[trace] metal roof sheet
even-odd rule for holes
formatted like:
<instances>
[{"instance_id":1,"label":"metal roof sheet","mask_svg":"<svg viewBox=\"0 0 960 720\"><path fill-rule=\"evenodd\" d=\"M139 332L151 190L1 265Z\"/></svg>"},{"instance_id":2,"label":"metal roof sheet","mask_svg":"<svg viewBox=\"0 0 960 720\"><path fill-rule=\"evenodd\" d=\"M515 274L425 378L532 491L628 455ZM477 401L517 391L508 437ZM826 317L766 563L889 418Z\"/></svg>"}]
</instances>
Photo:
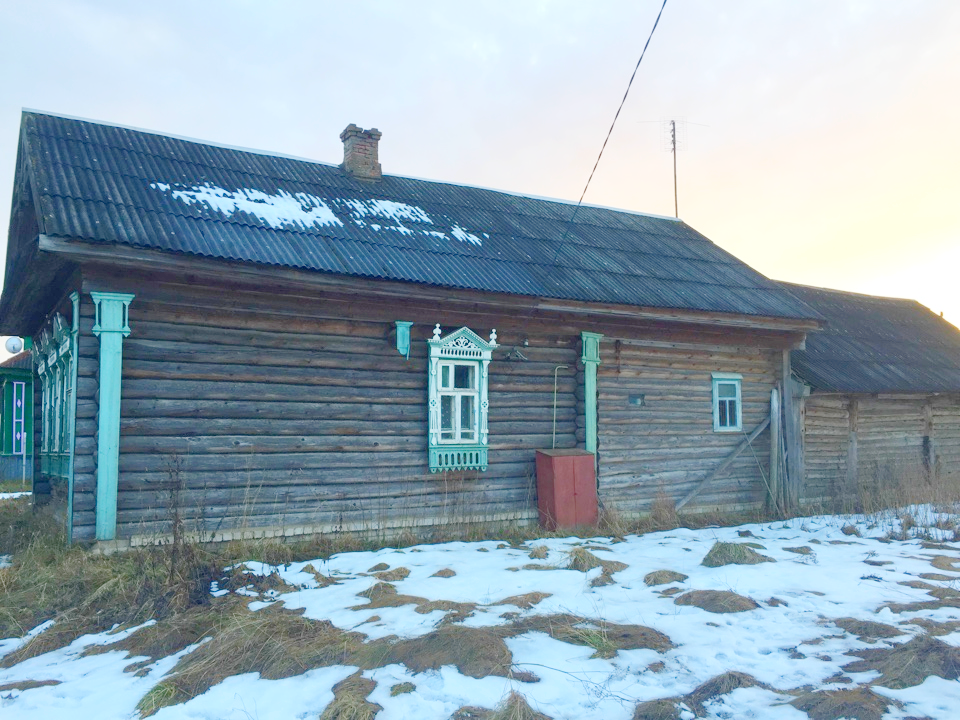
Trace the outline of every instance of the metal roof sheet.
<instances>
[{"instance_id":1,"label":"metal roof sheet","mask_svg":"<svg viewBox=\"0 0 960 720\"><path fill-rule=\"evenodd\" d=\"M572 223L574 205L459 185L389 176L374 184L354 180L336 166L205 144L131 129L25 111L21 130L32 180L39 196L38 223L47 235L358 276L562 299L814 320L816 312L679 220L583 206Z\"/></svg>"},{"instance_id":2,"label":"metal roof sheet","mask_svg":"<svg viewBox=\"0 0 960 720\"><path fill-rule=\"evenodd\" d=\"M783 283L791 293L818 311L827 320L823 331L808 334L805 350L792 352L793 367L797 375L818 390L829 392L870 393L891 393L960 392L960 330L916 301L865 295Z\"/></svg>"}]
</instances>

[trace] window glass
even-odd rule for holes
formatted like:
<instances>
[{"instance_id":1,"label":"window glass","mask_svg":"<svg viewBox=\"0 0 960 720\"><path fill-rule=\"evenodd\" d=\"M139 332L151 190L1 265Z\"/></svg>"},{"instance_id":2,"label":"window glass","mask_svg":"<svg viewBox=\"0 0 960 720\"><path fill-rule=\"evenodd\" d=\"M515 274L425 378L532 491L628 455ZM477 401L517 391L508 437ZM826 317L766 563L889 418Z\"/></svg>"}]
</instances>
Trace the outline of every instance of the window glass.
<instances>
[{"instance_id":1,"label":"window glass","mask_svg":"<svg viewBox=\"0 0 960 720\"><path fill-rule=\"evenodd\" d=\"M441 365L441 388L445 389L449 389L451 386L450 377L451 367L448 365Z\"/></svg>"},{"instance_id":2,"label":"window glass","mask_svg":"<svg viewBox=\"0 0 960 720\"><path fill-rule=\"evenodd\" d=\"M457 389L469 389L471 390L475 388L475 372L476 366L472 364L470 365L456 365L454 375L454 387Z\"/></svg>"},{"instance_id":3,"label":"window glass","mask_svg":"<svg viewBox=\"0 0 960 720\"><path fill-rule=\"evenodd\" d=\"M440 397L441 403L441 411L440 415L441 425L441 438L444 440L450 440L454 439L454 411L455 397L450 395L445 395Z\"/></svg>"},{"instance_id":4,"label":"window glass","mask_svg":"<svg viewBox=\"0 0 960 720\"><path fill-rule=\"evenodd\" d=\"M476 421L475 414L475 398L471 395L465 395L460 397L460 418L461 440L467 441L471 441L475 440Z\"/></svg>"},{"instance_id":5,"label":"window glass","mask_svg":"<svg viewBox=\"0 0 960 720\"><path fill-rule=\"evenodd\" d=\"M718 383L718 397L723 398L736 398L736 386L732 383Z\"/></svg>"}]
</instances>

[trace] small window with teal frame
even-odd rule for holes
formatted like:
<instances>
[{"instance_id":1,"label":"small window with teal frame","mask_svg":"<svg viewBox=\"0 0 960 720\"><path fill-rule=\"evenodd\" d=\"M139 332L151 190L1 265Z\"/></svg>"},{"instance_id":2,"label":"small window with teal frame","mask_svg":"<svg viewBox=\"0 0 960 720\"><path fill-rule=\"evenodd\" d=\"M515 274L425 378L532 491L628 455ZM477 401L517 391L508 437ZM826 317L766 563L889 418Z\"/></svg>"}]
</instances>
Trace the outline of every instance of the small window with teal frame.
<instances>
[{"instance_id":1,"label":"small window with teal frame","mask_svg":"<svg viewBox=\"0 0 960 720\"><path fill-rule=\"evenodd\" d=\"M428 380L429 406L429 465L431 472L474 469L486 470L488 462L488 374L493 350L497 348L496 331L492 331L488 343L467 327L463 327L442 338L438 323L429 344L429 371Z\"/></svg>"},{"instance_id":2,"label":"small window with teal frame","mask_svg":"<svg viewBox=\"0 0 960 720\"><path fill-rule=\"evenodd\" d=\"M738 374L717 372L712 374L713 396L713 423L715 432L742 432L742 407L741 390L742 376Z\"/></svg>"}]
</instances>

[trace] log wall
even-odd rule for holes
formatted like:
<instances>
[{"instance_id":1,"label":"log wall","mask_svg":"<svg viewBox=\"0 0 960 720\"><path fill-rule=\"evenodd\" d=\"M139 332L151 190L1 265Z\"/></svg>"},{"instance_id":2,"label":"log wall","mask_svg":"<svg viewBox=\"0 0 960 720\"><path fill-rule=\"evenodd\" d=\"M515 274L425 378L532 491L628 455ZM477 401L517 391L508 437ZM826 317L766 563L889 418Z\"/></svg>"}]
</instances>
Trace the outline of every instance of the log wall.
<instances>
[{"instance_id":1,"label":"log wall","mask_svg":"<svg viewBox=\"0 0 960 720\"><path fill-rule=\"evenodd\" d=\"M515 519L535 516L535 450L553 443L554 368L565 365L558 373L556 447L576 446L576 378L580 336L526 319L448 312L436 307L392 307L337 298L194 286L182 281L151 282L86 272L81 317L80 380L75 532L79 540L93 537L96 375L98 344L91 334L93 308L86 293L97 288L137 294L130 308L131 335L124 340L117 536L147 538L168 533L176 519L212 537L225 537L237 529L298 528L302 531L450 522L459 519ZM445 334L466 324L484 337L496 326L501 346L490 366L490 465L486 472L430 474L427 464L427 339L438 321ZM409 361L397 352L393 320L414 321ZM528 360L504 359L517 350Z\"/></svg>"},{"instance_id":2,"label":"log wall","mask_svg":"<svg viewBox=\"0 0 960 720\"><path fill-rule=\"evenodd\" d=\"M598 371L599 443L599 488L602 500L629 514L647 512L660 492L675 504L715 468L770 414L770 393L780 379L782 357L779 351L748 347L698 346L694 344L669 344L656 339L604 338L601 349L602 363ZM764 430L722 475L708 483L685 508L730 510L763 504L766 494L765 478L769 476L769 430ZM713 431L712 372L726 372L742 374L743 433L722 433ZM630 405L630 395L644 395L644 406Z\"/></svg>"}]
</instances>

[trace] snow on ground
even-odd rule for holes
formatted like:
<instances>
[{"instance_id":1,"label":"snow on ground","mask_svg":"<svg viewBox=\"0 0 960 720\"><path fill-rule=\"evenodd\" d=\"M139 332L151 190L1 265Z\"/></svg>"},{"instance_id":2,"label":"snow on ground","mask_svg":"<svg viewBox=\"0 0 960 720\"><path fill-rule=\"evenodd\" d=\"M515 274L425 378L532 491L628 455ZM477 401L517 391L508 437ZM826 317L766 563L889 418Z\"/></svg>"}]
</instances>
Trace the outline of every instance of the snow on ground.
<instances>
[{"instance_id":1,"label":"snow on ground","mask_svg":"<svg viewBox=\"0 0 960 720\"><path fill-rule=\"evenodd\" d=\"M493 707L513 689L523 694L533 708L557 720L630 720L637 702L686 695L706 681L730 670L749 674L768 687L742 687L705 703L706 718L805 718L806 714L788 704L797 688L847 689L876 680L877 672L844 673L843 666L857 659L850 651L892 647L924 632L916 620L958 621L960 608L946 606L896 612L882 605L932 601L930 587L960 590L960 571L935 556L960 560L960 543L952 542L953 533L932 527L940 517L929 508L913 508L928 539L889 540L902 529L896 519L818 517L726 528L680 529L624 538L547 539L513 547L500 542L458 542L346 554L278 567L245 562L249 574L268 576L275 572L295 591L252 594L250 608L256 611L278 603L372 639L421 637L435 630L447 611L416 612L417 604L363 609L368 600L358 595L378 583L375 566L409 570L407 577L389 580L398 594L478 605L462 625L481 628L537 615L570 614L595 622L647 626L668 636L675 647L662 653L649 649L621 650L609 659L593 656L593 648L564 642L537 631L506 638L516 672L533 672L539 680L527 683L501 677L468 678L453 665L417 674L398 663L362 673L377 683L369 699L383 707L377 720L446 720L461 706ZM78 717L95 712L99 719L135 717L135 703L174 667L178 657L159 659L144 678L122 670L133 661L120 651L80 657L84 647L118 639L104 634L81 637L68 647L0 671L0 686L25 680L59 680L59 685L0 692L0 718ZM333 698L332 687L357 669L334 665L282 680L264 680L254 673L229 678L185 704L160 710L158 719L255 718L259 720L316 717ZM891 708L884 718L960 718L960 683L930 675L921 685L898 690L872 686L876 693L903 703L902 709ZM758 602L756 610L719 614L673 601L688 590L731 591ZM701 562L715 542L757 543L756 551L776 561L752 565L702 566ZM604 570L600 566L585 573L564 567L572 549L585 546L599 559L626 564L607 585L592 585ZM882 640L856 637L832 622L842 618L879 622L902 629L902 635ZM647 573L667 569L689 576L685 581L650 587L643 581ZM508 598L535 592L549 595L527 609L499 603ZM405 681L415 685L413 692L391 696L390 688ZM21 640L0 640L0 656L13 652ZM939 639L960 647L960 631ZM545 545L547 556L532 560L531 549ZM318 574L338 581L329 585Z\"/></svg>"}]
</instances>

